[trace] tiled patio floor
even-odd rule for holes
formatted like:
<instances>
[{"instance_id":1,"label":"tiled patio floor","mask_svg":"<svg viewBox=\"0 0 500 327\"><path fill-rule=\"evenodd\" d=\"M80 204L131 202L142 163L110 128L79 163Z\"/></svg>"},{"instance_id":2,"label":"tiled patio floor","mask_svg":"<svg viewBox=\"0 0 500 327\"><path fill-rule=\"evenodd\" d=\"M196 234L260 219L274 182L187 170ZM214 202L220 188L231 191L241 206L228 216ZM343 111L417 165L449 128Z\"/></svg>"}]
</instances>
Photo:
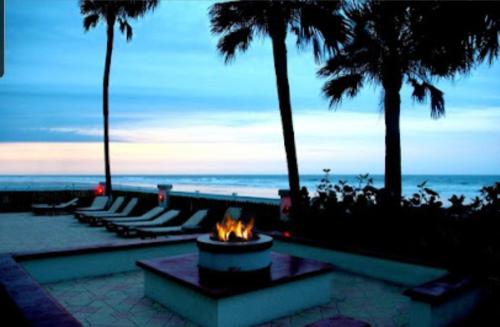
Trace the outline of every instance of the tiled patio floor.
<instances>
[{"instance_id":1,"label":"tiled patio floor","mask_svg":"<svg viewBox=\"0 0 500 327\"><path fill-rule=\"evenodd\" d=\"M143 296L143 285L142 270L133 272L68 281L44 285L83 325L95 326L193 326L193 324L172 313L167 309ZM327 305L307 310L263 325L268 327L273 326L301 326L337 314L343 314L369 322L374 326L408 326L409 301L401 294L402 288L379 281L355 275L335 271L333 285L332 302ZM124 243L137 240L122 239L102 228L92 228L80 223L71 216L56 216L52 217L34 216L30 213L9 213L0 215L0 253L8 252L33 251L109 243Z\"/></svg>"},{"instance_id":2,"label":"tiled patio floor","mask_svg":"<svg viewBox=\"0 0 500 327\"><path fill-rule=\"evenodd\" d=\"M157 303L143 296L143 281L142 270L126 273L54 283L45 285L46 289L85 326L195 326ZM369 322L373 326L408 326L408 319L409 301L401 294L402 288L378 281L342 272L334 272L332 300L329 304L300 312L294 315L273 321L260 326L273 327L303 326L309 323L338 314L342 314L360 319Z\"/></svg>"},{"instance_id":3,"label":"tiled patio floor","mask_svg":"<svg viewBox=\"0 0 500 327\"><path fill-rule=\"evenodd\" d=\"M0 253L24 251L36 251L49 249L75 247L80 246L110 243L126 243L134 240L120 238L113 233L108 232L103 228L92 228L84 224L80 223L72 216L67 215L63 216L35 216L29 213L6 213L0 214Z\"/></svg>"}]
</instances>

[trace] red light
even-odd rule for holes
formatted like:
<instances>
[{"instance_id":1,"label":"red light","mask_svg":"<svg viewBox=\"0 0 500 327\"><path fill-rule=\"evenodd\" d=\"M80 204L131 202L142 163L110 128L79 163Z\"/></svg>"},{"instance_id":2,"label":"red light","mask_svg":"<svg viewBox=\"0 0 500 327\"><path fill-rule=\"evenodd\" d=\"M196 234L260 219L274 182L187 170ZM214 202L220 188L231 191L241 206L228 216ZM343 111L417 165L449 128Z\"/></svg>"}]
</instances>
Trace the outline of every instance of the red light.
<instances>
[{"instance_id":1,"label":"red light","mask_svg":"<svg viewBox=\"0 0 500 327\"><path fill-rule=\"evenodd\" d=\"M290 232L288 231L284 231L283 234L284 237L291 237L292 236Z\"/></svg>"},{"instance_id":2,"label":"red light","mask_svg":"<svg viewBox=\"0 0 500 327\"><path fill-rule=\"evenodd\" d=\"M101 185L99 185L95 190L95 194L98 196L103 195L104 193L104 187Z\"/></svg>"},{"instance_id":3,"label":"red light","mask_svg":"<svg viewBox=\"0 0 500 327\"><path fill-rule=\"evenodd\" d=\"M165 197L163 193L159 193L158 195L158 199L161 203L165 198Z\"/></svg>"}]
</instances>

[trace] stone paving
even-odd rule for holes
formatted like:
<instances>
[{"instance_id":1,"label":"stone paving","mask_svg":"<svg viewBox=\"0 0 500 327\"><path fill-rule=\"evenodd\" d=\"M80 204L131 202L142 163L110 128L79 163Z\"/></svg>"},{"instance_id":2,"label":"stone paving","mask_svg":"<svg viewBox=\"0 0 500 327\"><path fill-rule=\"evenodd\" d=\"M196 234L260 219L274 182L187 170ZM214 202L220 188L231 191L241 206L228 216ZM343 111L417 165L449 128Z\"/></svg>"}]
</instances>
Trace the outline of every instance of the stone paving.
<instances>
[{"instance_id":1,"label":"stone paving","mask_svg":"<svg viewBox=\"0 0 500 327\"><path fill-rule=\"evenodd\" d=\"M195 326L157 303L144 297L142 271L138 270L131 272L73 280L44 285L48 291L80 321L87 326ZM296 314L261 325L261 327L276 327L301 326L337 314L342 314L369 322L373 326L407 326L409 317L409 300L401 294L403 288L372 279L342 272L334 272L332 303L300 312ZM9 213L0 215L0 253L61 248L110 243L124 243L137 240L122 239L102 228L92 228L80 223L71 216L34 216L30 213Z\"/></svg>"},{"instance_id":2,"label":"stone paving","mask_svg":"<svg viewBox=\"0 0 500 327\"><path fill-rule=\"evenodd\" d=\"M85 326L160 326L165 327L192 326L196 325L180 317L154 301L144 297L143 292L143 281L142 270L125 273L53 283L44 285L49 292L71 313ZM302 311L290 316L260 325L262 327L299 327L338 314L346 315L369 322L373 327L407 326L409 315L409 301L401 294L402 288L379 281L341 272L334 272L332 302L326 305Z\"/></svg>"},{"instance_id":3,"label":"stone paving","mask_svg":"<svg viewBox=\"0 0 500 327\"><path fill-rule=\"evenodd\" d=\"M89 245L116 243L124 243L138 240L123 239L115 235L117 234L107 232L104 228L92 228L85 224L79 223L72 215L50 216L35 216L29 213L4 213L0 214L0 253L24 251L35 251L59 248L64 248Z\"/></svg>"}]
</instances>

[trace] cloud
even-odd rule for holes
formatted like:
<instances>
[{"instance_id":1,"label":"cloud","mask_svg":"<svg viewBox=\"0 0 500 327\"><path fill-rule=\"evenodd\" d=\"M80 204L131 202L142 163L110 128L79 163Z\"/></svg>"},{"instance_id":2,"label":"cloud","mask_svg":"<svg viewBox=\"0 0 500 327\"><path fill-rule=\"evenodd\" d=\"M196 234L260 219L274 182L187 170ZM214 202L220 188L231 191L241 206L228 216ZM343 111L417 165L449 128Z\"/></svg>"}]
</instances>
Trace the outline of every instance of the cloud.
<instances>
[{"instance_id":1,"label":"cloud","mask_svg":"<svg viewBox=\"0 0 500 327\"><path fill-rule=\"evenodd\" d=\"M226 112L188 114L168 119L146 119L111 128L111 136L114 141L111 146L113 171L119 173L285 173L286 169L280 119L278 111L270 110L265 112L249 112L245 114ZM425 112L413 112L402 117L402 136L403 168L406 173L497 173L500 166L500 157L496 150L500 147L500 132L495 128L500 120L500 110L496 108L466 110L455 108L446 118L436 121L429 118ZM384 138L385 130L383 116L379 113L339 112L317 111L297 113L294 118L299 165L303 173L319 173L323 167L331 167L335 172L352 173L364 172L381 173L384 168ZM17 171L22 167L28 171L30 165L42 171L52 171L52 164L47 167L45 158L58 162L65 170L74 172L99 171L102 165L102 145L98 143L81 144L54 143L46 145L28 145L24 148L19 144L12 149L2 149L11 155L3 167L4 172ZM97 128L92 129L60 127L51 128L49 132L75 135L100 136L102 131Z\"/></svg>"},{"instance_id":2,"label":"cloud","mask_svg":"<svg viewBox=\"0 0 500 327\"><path fill-rule=\"evenodd\" d=\"M224 145L220 144L165 144L143 143L139 144L119 143L111 143L111 154L112 170L114 174L146 173L150 174L159 173L217 173L222 171L226 173L237 173L242 171L258 173L264 171L283 171L285 164L273 146L258 144L248 144L244 146L229 143ZM89 174L102 173L103 162L102 149L102 144L98 143L1 143L0 151L9 153L8 157L2 158L1 174Z\"/></svg>"},{"instance_id":3,"label":"cloud","mask_svg":"<svg viewBox=\"0 0 500 327\"><path fill-rule=\"evenodd\" d=\"M130 120L109 129L112 139L119 142L150 143L249 143L257 142L268 143L281 142L281 124L278 110L269 110L264 112L233 113L229 112L192 113L164 118L144 117L134 122ZM304 142L319 143L333 143L336 139L344 141L366 139L383 136L385 128L382 113L365 113L341 111L334 112L323 110L310 110L294 115L295 132L297 139ZM444 137L449 133L491 133L500 134L498 127L500 120L500 108L484 108L466 109L450 108L447 116L438 120L433 120L424 113L412 113L410 118L403 114L401 121L401 131L405 135L439 134ZM71 128L70 127L40 128L53 133L74 134L85 136L102 136L102 130L98 128Z\"/></svg>"}]
</instances>

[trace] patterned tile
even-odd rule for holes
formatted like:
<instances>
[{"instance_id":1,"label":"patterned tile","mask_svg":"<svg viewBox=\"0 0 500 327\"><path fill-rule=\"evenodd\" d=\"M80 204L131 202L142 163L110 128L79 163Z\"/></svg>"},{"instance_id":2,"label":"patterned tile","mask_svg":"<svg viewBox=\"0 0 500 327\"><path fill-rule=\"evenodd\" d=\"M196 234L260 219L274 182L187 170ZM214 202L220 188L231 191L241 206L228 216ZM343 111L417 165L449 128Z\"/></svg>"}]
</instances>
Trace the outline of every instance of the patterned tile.
<instances>
[{"instance_id":1,"label":"patterned tile","mask_svg":"<svg viewBox=\"0 0 500 327\"><path fill-rule=\"evenodd\" d=\"M107 324L117 326L152 326L179 327L196 325L175 314L161 305L143 296L143 280L141 271L126 273L54 283L45 285L46 289L55 297L86 326L95 326ZM298 327L339 314L345 315L367 321L374 327L407 326L409 318L409 302L406 297L401 295L402 288L379 281L342 272L335 272L333 284L332 301L328 304L302 311L290 316L281 318L261 325L267 327Z\"/></svg>"},{"instance_id":2,"label":"patterned tile","mask_svg":"<svg viewBox=\"0 0 500 327\"><path fill-rule=\"evenodd\" d=\"M85 326L151 326L174 327L192 327L196 325L175 314L166 308L143 296L143 279L141 271L125 273L46 284L45 288ZM374 327L409 326L409 300L401 294L402 288L376 280L343 272L334 272L332 283L332 299L329 304L307 310L260 325L262 327L284 327L299 326L338 314L342 314L367 321ZM104 243L129 242L134 240L121 239L101 228L91 228L79 223L71 216L35 217L28 213L16 213L14 214L0 214L0 253L33 250L53 249Z\"/></svg>"}]
</instances>

